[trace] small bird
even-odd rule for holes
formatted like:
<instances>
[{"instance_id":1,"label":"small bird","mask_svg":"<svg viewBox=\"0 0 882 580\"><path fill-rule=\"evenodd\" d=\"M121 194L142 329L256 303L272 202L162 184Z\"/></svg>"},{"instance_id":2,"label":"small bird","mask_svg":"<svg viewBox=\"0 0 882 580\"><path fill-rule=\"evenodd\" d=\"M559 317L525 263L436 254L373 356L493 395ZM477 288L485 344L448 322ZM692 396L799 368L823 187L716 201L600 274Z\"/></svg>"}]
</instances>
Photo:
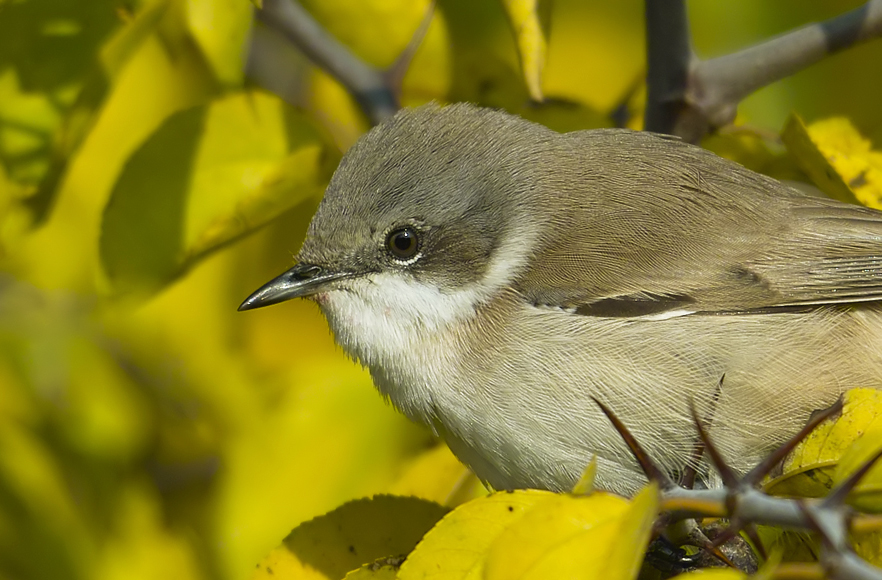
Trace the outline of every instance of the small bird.
<instances>
[{"instance_id":1,"label":"small bird","mask_svg":"<svg viewBox=\"0 0 882 580\"><path fill-rule=\"evenodd\" d=\"M813 411L828 407L849 387L880 387L882 363L882 212L805 194L671 136L608 128L562 134L503 112L461 103L444 107L432 104L400 112L363 136L344 156L310 225L295 266L250 295L238 309L247 310L305 296L318 303L343 350L370 370L376 388L409 418L429 426L478 477L497 490L523 488L570 490L593 457L597 457L596 487L631 495L646 480L620 437L593 399L610 407L663 469L674 476L691 464L706 481L710 476L706 461L692 459L696 431L689 411L691 401L730 466L745 472L805 424Z\"/></svg>"}]
</instances>

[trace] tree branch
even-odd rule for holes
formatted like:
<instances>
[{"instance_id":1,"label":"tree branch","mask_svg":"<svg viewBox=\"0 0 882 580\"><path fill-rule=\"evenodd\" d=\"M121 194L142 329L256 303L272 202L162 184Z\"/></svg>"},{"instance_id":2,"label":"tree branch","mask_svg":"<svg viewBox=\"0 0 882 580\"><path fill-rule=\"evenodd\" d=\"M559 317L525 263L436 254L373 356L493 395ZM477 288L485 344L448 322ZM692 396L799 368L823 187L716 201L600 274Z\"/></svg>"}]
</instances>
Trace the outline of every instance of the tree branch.
<instances>
[{"instance_id":1,"label":"tree branch","mask_svg":"<svg viewBox=\"0 0 882 580\"><path fill-rule=\"evenodd\" d=\"M676 119L679 118L684 105L683 98L686 93L690 66L694 57L691 49L688 19L685 0L646 0L645 5L646 15L647 61L647 99L644 128L649 131L665 133L673 133Z\"/></svg>"},{"instance_id":2,"label":"tree branch","mask_svg":"<svg viewBox=\"0 0 882 580\"><path fill-rule=\"evenodd\" d=\"M384 74L358 58L346 47L326 32L305 9L293 0L264 0L264 6L262 10L257 11L257 18L282 34L318 66L329 73L349 90L374 125L392 115L400 108L397 97Z\"/></svg>"},{"instance_id":3,"label":"tree branch","mask_svg":"<svg viewBox=\"0 0 882 580\"><path fill-rule=\"evenodd\" d=\"M683 84L684 50L688 50L688 32L682 0L678 0L677 16L670 15L670 4L660 0L646 0L648 43L648 100L646 108L646 129L678 135L695 143L709 131L732 122L740 101L760 88L791 75L829 55L870 39L882 36L882 0L871 0L859 8L822 23L813 24L736 53L701 62L690 56L689 71ZM663 41L675 44L674 48L660 48Z\"/></svg>"}]
</instances>

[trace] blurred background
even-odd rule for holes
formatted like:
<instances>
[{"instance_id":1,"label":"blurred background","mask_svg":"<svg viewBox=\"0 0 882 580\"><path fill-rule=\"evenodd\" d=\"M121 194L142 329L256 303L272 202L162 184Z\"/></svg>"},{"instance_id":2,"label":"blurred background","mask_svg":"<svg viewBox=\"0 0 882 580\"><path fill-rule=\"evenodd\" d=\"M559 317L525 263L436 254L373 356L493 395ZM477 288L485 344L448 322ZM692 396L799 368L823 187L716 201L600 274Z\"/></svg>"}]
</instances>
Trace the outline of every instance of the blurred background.
<instances>
[{"instance_id":1,"label":"blurred background","mask_svg":"<svg viewBox=\"0 0 882 580\"><path fill-rule=\"evenodd\" d=\"M426 431L409 423L378 397L366 373L337 349L316 306L301 300L242 314L235 309L251 291L289 267L338 158L370 125L344 89L279 36L254 19L255 6L242 0L0 0L0 578L241 578L296 525L354 498L385 492L415 493L444 502L463 471ZM402 84L404 105L465 100L511 110L562 131L611 125L610 115L624 103L638 112L645 69L643 3L558 0L549 5L550 37L543 86L548 105L530 106L509 24L497 0L438 0L430 27ZM843 115L876 144L882 143L882 43L875 41L838 54L750 97L741 106L737 124L753 137L711 137L706 145L780 177L801 178L776 138L790 112L811 120ZM861 4L849 1L743 0L689 3L695 49L701 58L725 54L809 22L827 19ZM365 61L382 69L403 51L429 7L425 0L305 0L301 2L326 29Z\"/></svg>"}]
</instances>

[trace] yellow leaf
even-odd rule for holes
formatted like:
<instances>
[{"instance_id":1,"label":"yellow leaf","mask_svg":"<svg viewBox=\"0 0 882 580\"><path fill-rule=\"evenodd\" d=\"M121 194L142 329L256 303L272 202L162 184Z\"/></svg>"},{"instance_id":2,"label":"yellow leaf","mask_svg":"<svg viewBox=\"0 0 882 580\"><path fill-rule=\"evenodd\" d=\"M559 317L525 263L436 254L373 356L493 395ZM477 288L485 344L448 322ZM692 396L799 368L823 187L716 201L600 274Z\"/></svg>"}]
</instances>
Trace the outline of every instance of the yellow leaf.
<instances>
[{"instance_id":1,"label":"yellow leaf","mask_svg":"<svg viewBox=\"0 0 882 580\"><path fill-rule=\"evenodd\" d=\"M632 499L630 507L621 519L606 560L606 565L611 574L610 578L635 578L640 568L650 537L653 525L658 515L659 503L659 495L657 485L652 482ZM602 578L604 562L592 557L590 563L585 561L585 566L601 564L595 577ZM576 552L570 555L574 558L586 558L587 550L577 548Z\"/></svg>"},{"instance_id":2,"label":"yellow leaf","mask_svg":"<svg viewBox=\"0 0 882 580\"><path fill-rule=\"evenodd\" d=\"M287 536L281 545L270 552L257 567L251 578L257 580L284 578L336 580L365 563L389 556L409 553L421 538L444 514L446 509L435 503L413 498L390 496L378 496L347 503L331 512L300 525Z\"/></svg>"},{"instance_id":3,"label":"yellow leaf","mask_svg":"<svg viewBox=\"0 0 882 580\"><path fill-rule=\"evenodd\" d=\"M474 474L457 459L445 444L441 443L415 457L402 476L387 491L394 495L405 495L418 497L452 507L472 499L486 495L486 491Z\"/></svg>"},{"instance_id":4,"label":"yellow leaf","mask_svg":"<svg viewBox=\"0 0 882 580\"><path fill-rule=\"evenodd\" d=\"M863 407L867 413L875 410L876 416L872 424L861 430L862 434L849 447L842 456L835 469L833 476L835 486L842 482L859 469L882 450L882 393L876 391L877 395ZM863 511L872 512L882 512L882 460L877 460L876 464L865 474L849 496L849 503Z\"/></svg>"},{"instance_id":5,"label":"yellow leaf","mask_svg":"<svg viewBox=\"0 0 882 580\"><path fill-rule=\"evenodd\" d=\"M110 580L149 580L159 578L173 578L183 580L200 580L204 578L199 559L192 545L191 532L168 527L159 494L148 486L131 484L121 490L121 496L115 510L114 533L103 545L102 557L91 577Z\"/></svg>"},{"instance_id":6,"label":"yellow leaf","mask_svg":"<svg viewBox=\"0 0 882 580\"><path fill-rule=\"evenodd\" d=\"M804 184L804 176L790 155L780 145L777 135L758 131L746 126L733 125L706 136L700 144L720 156L734 161L754 171L782 180Z\"/></svg>"},{"instance_id":7,"label":"yellow leaf","mask_svg":"<svg viewBox=\"0 0 882 580\"><path fill-rule=\"evenodd\" d=\"M537 506L556 501L563 496L540 490L522 490L511 492L498 492L462 505L446 516L431 530L408 557L402 566L399 575L399 580L418 580L437 575L441 569L445 578L478 580L482 577L487 551L497 537Z\"/></svg>"},{"instance_id":8,"label":"yellow leaf","mask_svg":"<svg viewBox=\"0 0 882 580\"><path fill-rule=\"evenodd\" d=\"M650 485L631 502L621 497L606 493L598 493L588 496L559 495L534 507L521 518L507 527L493 543L487 556L485 576L487 580L517 579L576 578L626 579L635 577L640 566L653 521L657 514L657 489Z\"/></svg>"},{"instance_id":9,"label":"yellow leaf","mask_svg":"<svg viewBox=\"0 0 882 580\"><path fill-rule=\"evenodd\" d=\"M768 553L773 554L779 553L783 561L792 562L818 562L820 550L820 542L807 532L803 532L791 530L785 530L779 527L762 525L757 525L757 531L758 537Z\"/></svg>"},{"instance_id":10,"label":"yellow leaf","mask_svg":"<svg viewBox=\"0 0 882 580\"><path fill-rule=\"evenodd\" d=\"M113 36L100 50L98 55L104 72L111 81L116 81L119 75L125 68L129 61L137 52L148 38L155 33L160 26L161 21L169 16L167 15L170 2L166 0L160 0L146 4L138 13L137 16L116 32Z\"/></svg>"},{"instance_id":11,"label":"yellow leaf","mask_svg":"<svg viewBox=\"0 0 882 580\"><path fill-rule=\"evenodd\" d=\"M822 423L799 444L784 460L781 472L766 484L766 489L770 494L803 497L823 497L835 483L836 464L853 442L859 438L871 428L882 426L882 391L874 389L853 389L844 394L843 409L840 416Z\"/></svg>"},{"instance_id":12,"label":"yellow leaf","mask_svg":"<svg viewBox=\"0 0 882 580\"><path fill-rule=\"evenodd\" d=\"M24 241L14 257L24 277L40 286L93 289L101 279L97 248L102 211L121 169L130 156L159 125L173 113L203 102L218 88L202 57L190 42L177 42L162 31L174 15L160 12L157 20L150 18L145 30L135 35L142 41L123 42L128 48L111 51L120 60L113 63L117 73L107 75L113 83L106 95L93 105L100 108L93 118L87 106L81 113L87 118L76 122L87 128L62 138L82 143L68 151L58 170L57 191L50 192L56 201L45 225ZM137 26L141 21L137 20L130 25Z\"/></svg>"},{"instance_id":13,"label":"yellow leaf","mask_svg":"<svg viewBox=\"0 0 882 580\"><path fill-rule=\"evenodd\" d=\"M832 197L850 203L857 203L882 210L882 152L873 150L870 141L863 138L847 118L833 118L817 122L807 127L798 116L792 114L782 134L783 141L802 169L820 189Z\"/></svg>"},{"instance_id":14,"label":"yellow leaf","mask_svg":"<svg viewBox=\"0 0 882 580\"><path fill-rule=\"evenodd\" d=\"M807 127L802 119L794 114L788 120L782 133L781 137L789 152L795 159L800 168L808 175L818 188L831 197L847 203L858 203L854 193L814 142Z\"/></svg>"},{"instance_id":15,"label":"yellow leaf","mask_svg":"<svg viewBox=\"0 0 882 580\"><path fill-rule=\"evenodd\" d=\"M588 495L594 491L594 481L596 477L597 465L597 459L594 455L588 465L583 472L579 480L571 491L575 495Z\"/></svg>"},{"instance_id":16,"label":"yellow leaf","mask_svg":"<svg viewBox=\"0 0 882 580\"><path fill-rule=\"evenodd\" d=\"M876 531L877 532L861 533L862 534L852 533L850 539L853 548L859 556L871 564L877 567L882 567L882 532Z\"/></svg>"},{"instance_id":17,"label":"yellow leaf","mask_svg":"<svg viewBox=\"0 0 882 580\"><path fill-rule=\"evenodd\" d=\"M705 569L678 575L670 580L747 580L749 576L736 570L728 568L716 568L714 569Z\"/></svg>"},{"instance_id":18,"label":"yellow leaf","mask_svg":"<svg viewBox=\"0 0 882 580\"><path fill-rule=\"evenodd\" d=\"M530 106L526 106L514 111L526 119L539 123L559 132L567 132L586 129L592 129L611 126L611 119L597 110L577 102L550 98L540 103L534 103Z\"/></svg>"},{"instance_id":19,"label":"yellow leaf","mask_svg":"<svg viewBox=\"0 0 882 580\"><path fill-rule=\"evenodd\" d=\"M531 98L536 101L543 101L542 82L542 74L546 60L548 27L548 19L541 16L548 14L544 9L548 3L541 0L501 0L514 33L523 75Z\"/></svg>"},{"instance_id":20,"label":"yellow leaf","mask_svg":"<svg viewBox=\"0 0 882 580\"><path fill-rule=\"evenodd\" d=\"M190 32L220 82L226 85L236 86L241 84L244 72L247 49L247 38L250 32L253 11L251 6L243 0L186 0L186 17Z\"/></svg>"},{"instance_id":21,"label":"yellow leaf","mask_svg":"<svg viewBox=\"0 0 882 580\"><path fill-rule=\"evenodd\" d=\"M197 260L223 244L262 225L294 205L320 193L330 172L326 164L334 159L308 120L277 98L259 90L237 93L173 116L129 160L105 210L101 243L101 256L106 269L117 291L151 291L177 276Z\"/></svg>"},{"instance_id":22,"label":"yellow leaf","mask_svg":"<svg viewBox=\"0 0 882 580\"><path fill-rule=\"evenodd\" d=\"M329 33L352 49L355 54L369 63L379 68L384 68L392 64L409 42L429 8L431 0L303 0L300 3Z\"/></svg>"},{"instance_id":23,"label":"yellow leaf","mask_svg":"<svg viewBox=\"0 0 882 580\"><path fill-rule=\"evenodd\" d=\"M346 574L343 580L395 580L403 558L399 556L394 556L380 559L365 565Z\"/></svg>"}]
</instances>

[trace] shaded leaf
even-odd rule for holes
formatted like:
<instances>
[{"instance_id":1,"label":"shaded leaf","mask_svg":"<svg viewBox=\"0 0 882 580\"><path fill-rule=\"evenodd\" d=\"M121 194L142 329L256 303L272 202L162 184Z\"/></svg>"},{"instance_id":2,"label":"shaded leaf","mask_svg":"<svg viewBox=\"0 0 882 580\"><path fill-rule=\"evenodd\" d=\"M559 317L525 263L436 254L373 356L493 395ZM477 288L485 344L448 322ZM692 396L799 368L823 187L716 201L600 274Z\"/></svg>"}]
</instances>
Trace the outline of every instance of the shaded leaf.
<instances>
[{"instance_id":1,"label":"shaded leaf","mask_svg":"<svg viewBox=\"0 0 882 580\"><path fill-rule=\"evenodd\" d=\"M882 567L882 532L859 533L852 533L850 539L853 548L859 556L871 564L877 567ZM878 501L874 507L878 510Z\"/></svg>"},{"instance_id":2,"label":"shaded leaf","mask_svg":"<svg viewBox=\"0 0 882 580\"><path fill-rule=\"evenodd\" d=\"M747 126L732 125L723 128L712 134L706 136L701 142L702 146L720 156L734 161L752 170L784 181L805 183L805 176L799 169L793 159L781 145L778 135L757 130Z\"/></svg>"},{"instance_id":3,"label":"shaded leaf","mask_svg":"<svg viewBox=\"0 0 882 580\"><path fill-rule=\"evenodd\" d=\"M219 246L258 227L302 201L320 193L329 174L325 145L307 119L273 96L259 91L246 91L173 115L129 160L105 209L101 242L102 262L117 291L151 290L181 274L197 260Z\"/></svg>"},{"instance_id":4,"label":"shaded leaf","mask_svg":"<svg viewBox=\"0 0 882 580\"><path fill-rule=\"evenodd\" d=\"M76 99L82 84L94 67L94 53L119 24L112 0L95 0L86 4L75 0L32 0L0 3L0 162L6 166L10 179L22 184L35 185L45 176L53 150L55 134Z\"/></svg>"},{"instance_id":5,"label":"shaded leaf","mask_svg":"<svg viewBox=\"0 0 882 580\"><path fill-rule=\"evenodd\" d=\"M748 576L741 572L733 569L715 568L713 569L708 569L677 575L670 580L747 580Z\"/></svg>"},{"instance_id":6,"label":"shaded leaf","mask_svg":"<svg viewBox=\"0 0 882 580\"><path fill-rule=\"evenodd\" d=\"M558 132L567 132L586 129L593 129L611 126L611 121L608 117L597 110L577 102L553 98L546 98L542 103L532 103L528 106L523 107L515 112L524 118L544 125Z\"/></svg>"},{"instance_id":7,"label":"shaded leaf","mask_svg":"<svg viewBox=\"0 0 882 580\"><path fill-rule=\"evenodd\" d=\"M252 576L252 580L276 578L307 578L335 580L366 563L390 556L410 553L421 537L446 513L447 509L435 503L415 498L391 496L378 496L347 503L329 513L302 524L293 530L278 547L263 559Z\"/></svg>"},{"instance_id":8,"label":"shaded leaf","mask_svg":"<svg viewBox=\"0 0 882 580\"><path fill-rule=\"evenodd\" d=\"M171 113L204 101L217 87L201 56L188 38L170 35L168 31L179 27L180 11L169 10L170 0L159 0L149 3L134 16L121 9L113 16L116 23L119 14L125 14L126 25L119 28L94 56L91 68L64 119L52 137L51 163L38 191L26 201L35 225L44 220L58 197L71 190L77 191L81 171L87 174L89 197L104 199L123 162L134 149ZM112 142L112 152L102 147L107 139ZM101 149L93 159L91 148Z\"/></svg>"}]
</instances>

